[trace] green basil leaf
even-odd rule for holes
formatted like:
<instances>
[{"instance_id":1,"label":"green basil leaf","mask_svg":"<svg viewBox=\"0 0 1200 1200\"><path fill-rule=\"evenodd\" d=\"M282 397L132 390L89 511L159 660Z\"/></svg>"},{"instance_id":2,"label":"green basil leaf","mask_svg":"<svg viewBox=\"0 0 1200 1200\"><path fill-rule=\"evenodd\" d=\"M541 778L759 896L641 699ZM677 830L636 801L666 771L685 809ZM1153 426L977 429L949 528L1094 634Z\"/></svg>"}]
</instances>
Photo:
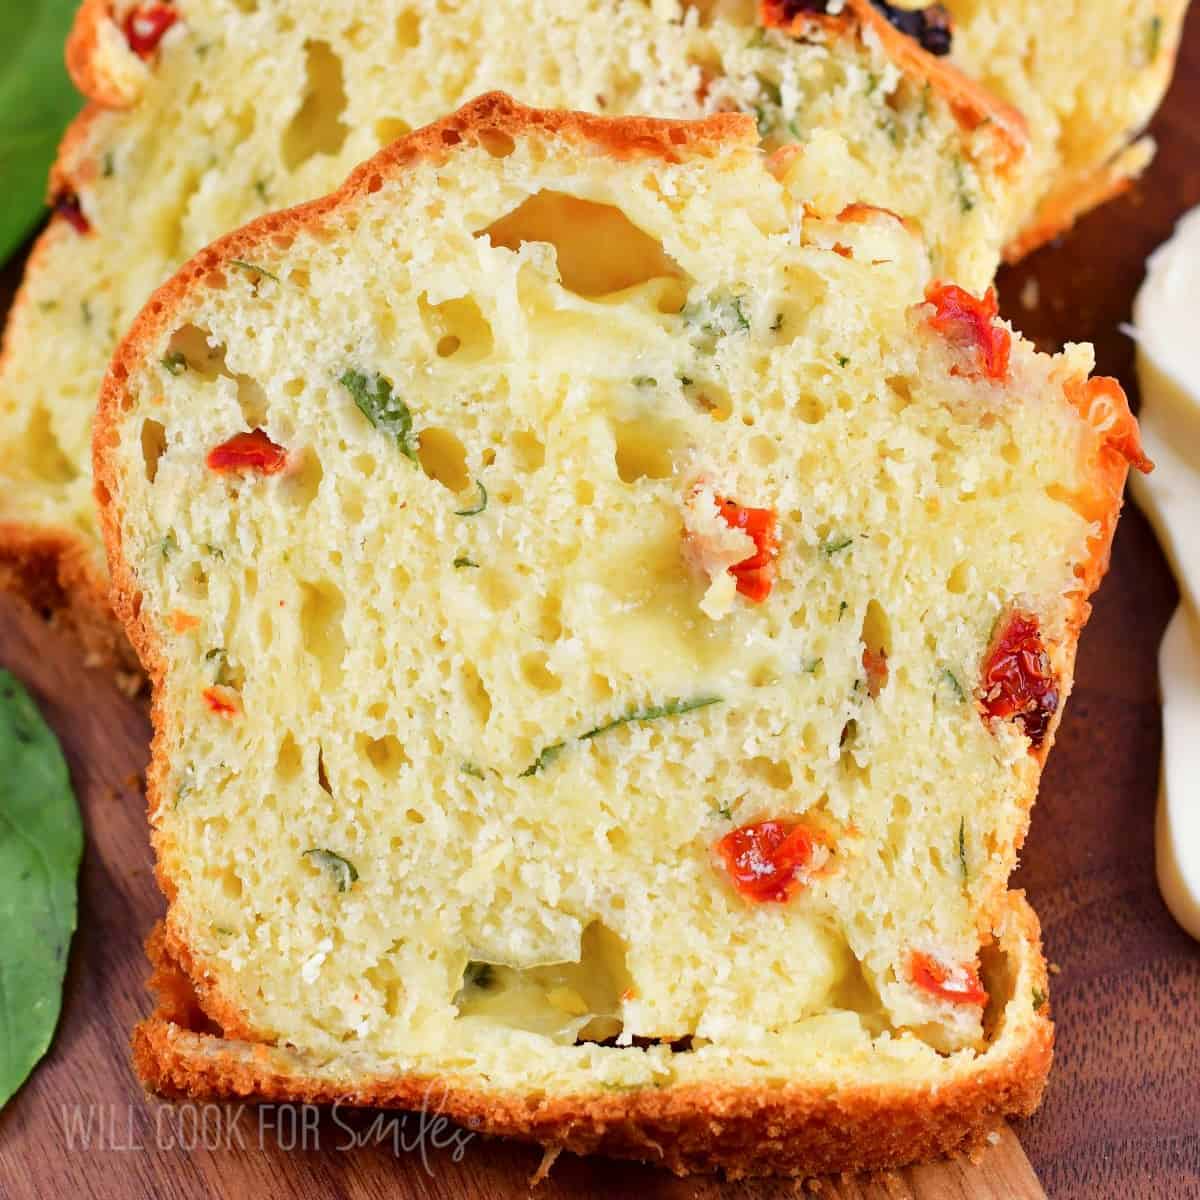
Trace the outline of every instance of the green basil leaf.
<instances>
[{"instance_id":1,"label":"green basil leaf","mask_svg":"<svg viewBox=\"0 0 1200 1200\"><path fill-rule=\"evenodd\" d=\"M0 931L0 1106L15 1093L50 1046L59 1015L70 941L76 925L76 881L83 845L82 825L61 748L27 692L8 672L0 670Z\"/></svg>"},{"instance_id":2,"label":"green basil leaf","mask_svg":"<svg viewBox=\"0 0 1200 1200\"><path fill-rule=\"evenodd\" d=\"M475 480L478 491L476 503L470 508L462 510L456 510L455 515L461 517L469 517L480 514L487 509L489 501L487 490L481 480Z\"/></svg>"},{"instance_id":3,"label":"green basil leaf","mask_svg":"<svg viewBox=\"0 0 1200 1200\"><path fill-rule=\"evenodd\" d=\"M674 700L642 710L636 710L622 715L588 731L581 735L579 740L591 740L625 724L634 723L643 723L681 715L722 702L722 698L715 696L706 696L690 700Z\"/></svg>"},{"instance_id":4,"label":"green basil leaf","mask_svg":"<svg viewBox=\"0 0 1200 1200\"><path fill-rule=\"evenodd\" d=\"M79 0L13 0L0 6L0 177L5 182L0 194L0 262L8 258L34 228L43 211L47 177L66 125L82 104L65 71L64 46Z\"/></svg>"},{"instance_id":5,"label":"green basil leaf","mask_svg":"<svg viewBox=\"0 0 1200 1200\"><path fill-rule=\"evenodd\" d=\"M303 852L305 857L311 857L316 863L329 871L337 885L337 890L341 893L347 892L359 878L358 872L354 864L335 852L321 848L312 848Z\"/></svg>"},{"instance_id":6,"label":"green basil leaf","mask_svg":"<svg viewBox=\"0 0 1200 1200\"><path fill-rule=\"evenodd\" d=\"M417 440L414 436L412 416L407 406L401 398L395 395L392 383L378 374L370 375L354 370L346 370L338 380L350 393L359 409L373 425L394 438L401 452L414 463L418 463Z\"/></svg>"}]
</instances>

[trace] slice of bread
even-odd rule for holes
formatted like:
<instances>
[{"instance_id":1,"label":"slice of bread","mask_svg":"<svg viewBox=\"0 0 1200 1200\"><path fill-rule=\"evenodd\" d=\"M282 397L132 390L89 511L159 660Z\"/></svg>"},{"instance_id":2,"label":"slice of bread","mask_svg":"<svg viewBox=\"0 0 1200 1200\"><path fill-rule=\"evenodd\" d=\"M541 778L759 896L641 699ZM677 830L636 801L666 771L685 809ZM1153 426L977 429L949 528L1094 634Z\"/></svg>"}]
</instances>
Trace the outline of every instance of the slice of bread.
<instances>
[{"instance_id":1,"label":"slice of bread","mask_svg":"<svg viewBox=\"0 0 1200 1200\"><path fill-rule=\"evenodd\" d=\"M997 321L993 304L932 278L922 239L892 214L858 205L831 219L805 212L759 156L753 121L733 114L690 123L537 112L492 95L378 153L330 198L262 219L201 253L154 296L119 349L103 388L95 439L96 488L118 611L154 685L156 738L147 784L160 879L170 905L155 951L164 1006L135 1036L137 1069L160 1091L413 1105L435 1088L443 1111L488 1130L696 1169L799 1172L882 1167L973 1145L1004 1116L1034 1108L1049 1064L1051 1034L1036 920L1007 884L1071 678L1076 641L1106 559L1138 430L1114 381L1088 379L1090 348L1043 356Z\"/></svg>"},{"instance_id":2,"label":"slice of bread","mask_svg":"<svg viewBox=\"0 0 1200 1200\"><path fill-rule=\"evenodd\" d=\"M686 8L666 0L546 0L535 5L509 0L448 10L431 0L260 0L180 0L172 6L85 0L68 53L75 79L94 101L66 137L50 188L60 214L40 240L6 335L0 378L0 579L80 630L95 653L109 659L120 647L104 601L106 582L90 496L90 422L100 381L117 340L149 295L188 255L254 216L326 193L380 146L490 88L504 88L531 104L688 117L734 108L754 113L769 148L801 138L806 150L790 160L791 185L813 208L832 215L851 202L867 201L905 213L925 230L939 272L983 290L995 269L1022 173L1025 139L1021 118L881 20L867 0L853 0L839 17L771 10L764 19L789 31L760 27L754 5L725 2Z\"/></svg>"},{"instance_id":3,"label":"slice of bread","mask_svg":"<svg viewBox=\"0 0 1200 1200\"><path fill-rule=\"evenodd\" d=\"M1038 0L1020 0L1002 5L970 0L945 0L955 20L954 60L1021 110L1029 120L1033 179L1004 256L1013 261L1070 227L1079 216L1130 186L1154 154L1152 139L1139 137L1159 104L1171 79L1188 0L1107 0L1050 9Z\"/></svg>"}]
</instances>

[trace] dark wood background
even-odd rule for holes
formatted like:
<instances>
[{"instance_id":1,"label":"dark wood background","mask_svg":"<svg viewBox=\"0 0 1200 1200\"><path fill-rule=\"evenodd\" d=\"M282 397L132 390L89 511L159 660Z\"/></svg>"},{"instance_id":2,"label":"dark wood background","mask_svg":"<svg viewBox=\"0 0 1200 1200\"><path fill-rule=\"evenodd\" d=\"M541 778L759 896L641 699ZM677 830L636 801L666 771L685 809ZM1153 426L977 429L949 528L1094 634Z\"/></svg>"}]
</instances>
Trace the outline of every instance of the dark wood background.
<instances>
[{"instance_id":1,"label":"dark wood background","mask_svg":"<svg viewBox=\"0 0 1200 1200\"><path fill-rule=\"evenodd\" d=\"M1119 528L1111 570L1081 644L1075 690L1050 761L1016 883L1027 889L1042 919L1053 976L1052 1001L1058 1034L1055 1065L1043 1108L1014 1128L1047 1194L1055 1200L1200 1199L1200 948L1173 924L1156 890L1153 830L1160 746L1157 647L1178 595L1147 523L1131 504ZM412 1149L418 1129L410 1123L399 1155L390 1144L343 1151L349 1135L325 1116L308 1145L289 1150L274 1113L257 1113L210 1115L208 1131L228 1146L188 1149L195 1118L143 1098L127 1063L129 1025L150 1008L140 942L161 905L151 875L139 774L147 755L148 725L142 708L123 699L103 676L79 669L69 647L11 601L0 599L0 661L28 682L64 742L89 831L81 884L80 930L74 942L62 1021L54 1047L29 1084L0 1115L0 1197L201 1197L205 1196L506 1197L523 1194L540 1157L535 1150L475 1138L458 1163L448 1149ZM1117 329L1128 316L1146 255L1169 234L1177 216L1200 201L1200 12L1192 11L1173 90L1153 126L1159 157L1136 190L1086 219L1071 236L1000 277L1004 313L1048 349L1072 339L1095 342L1100 372L1117 375L1136 396L1132 345ZM824 1181L821 1192L841 1200L1010 1200L1039 1194L1015 1143L1007 1137L979 1166L942 1165L869 1180ZM563 1157L537 1195L547 1200L598 1195L752 1199L793 1193L792 1184L678 1181L654 1169ZM0 280L0 310L19 277L16 264ZM1031 309L1020 303L1028 279L1037 280L1039 303ZM67 1132L90 1119L90 1135L70 1145ZM341 1119L365 1134L369 1113Z\"/></svg>"}]
</instances>

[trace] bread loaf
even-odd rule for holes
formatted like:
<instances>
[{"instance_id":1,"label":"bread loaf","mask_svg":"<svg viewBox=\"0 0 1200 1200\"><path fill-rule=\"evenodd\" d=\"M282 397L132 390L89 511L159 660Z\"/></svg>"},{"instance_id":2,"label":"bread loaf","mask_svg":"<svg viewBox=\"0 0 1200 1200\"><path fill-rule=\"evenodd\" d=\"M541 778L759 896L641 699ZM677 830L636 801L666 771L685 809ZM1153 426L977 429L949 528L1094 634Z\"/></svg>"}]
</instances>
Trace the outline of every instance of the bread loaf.
<instances>
[{"instance_id":1,"label":"bread loaf","mask_svg":"<svg viewBox=\"0 0 1200 1200\"><path fill-rule=\"evenodd\" d=\"M1049 1064L1051 1033L1036 918L1007 884L1070 683L1075 645L1106 558L1138 429L1115 382L1089 378L1089 347L1043 356L996 319L994 303L932 276L923 239L895 215L859 204L831 217L805 210L760 154L753 119L730 114L692 123L540 112L492 95L378 153L329 198L260 220L203 251L155 294L120 347L104 385L95 438L96 487L118 612L154 686L155 746L147 782L159 876L170 906L155 948L164 1007L135 1037L139 1073L161 1092L415 1105L435 1080L447 1114L499 1134L737 1174L887 1167L976 1144L1003 1117L1034 1108Z\"/></svg>"}]
</instances>

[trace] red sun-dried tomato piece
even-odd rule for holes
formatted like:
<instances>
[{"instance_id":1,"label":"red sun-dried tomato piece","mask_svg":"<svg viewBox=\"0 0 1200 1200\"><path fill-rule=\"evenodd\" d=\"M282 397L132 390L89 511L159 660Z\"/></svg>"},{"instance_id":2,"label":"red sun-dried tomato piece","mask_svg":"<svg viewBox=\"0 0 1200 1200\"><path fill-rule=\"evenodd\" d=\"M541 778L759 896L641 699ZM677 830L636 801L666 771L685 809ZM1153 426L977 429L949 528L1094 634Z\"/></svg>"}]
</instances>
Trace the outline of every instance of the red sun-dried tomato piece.
<instances>
[{"instance_id":1,"label":"red sun-dried tomato piece","mask_svg":"<svg viewBox=\"0 0 1200 1200\"><path fill-rule=\"evenodd\" d=\"M720 513L728 525L747 534L755 544L755 553L728 569L737 582L737 592L753 602L760 603L766 600L772 589L775 571L775 559L779 546L776 514L772 509L744 507L731 500L718 498L717 502Z\"/></svg>"},{"instance_id":2,"label":"red sun-dried tomato piece","mask_svg":"<svg viewBox=\"0 0 1200 1200\"><path fill-rule=\"evenodd\" d=\"M799 876L812 862L815 840L812 831L794 822L777 820L767 820L742 826L724 835L714 846L737 892L751 900L784 902L804 884Z\"/></svg>"},{"instance_id":3,"label":"red sun-dried tomato piece","mask_svg":"<svg viewBox=\"0 0 1200 1200\"><path fill-rule=\"evenodd\" d=\"M262 429L257 428L252 431L237 434L211 450L206 457L206 465L212 471L222 473L252 471L265 475L277 474L286 467L288 455L285 449L272 441Z\"/></svg>"},{"instance_id":4,"label":"red sun-dried tomato piece","mask_svg":"<svg viewBox=\"0 0 1200 1200\"><path fill-rule=\"evenodd\" d=\"M71 191L65 191L58 194L54 199L52 204L53 212L67 221L80 234L88 234L91 228L90 223L82 210L81 203L78 195Z\"/></svg>"},{"instance_id":5,"label":"red sun-dried tomato piece","mask_svg":"<svg viewBox=\"0 0 1200 1200\"><path fill-rule=\"evenodd\" d=\"M1059 704L1059 688L1042 641L1036 616L1023 612L1014 612L994 639L984 666L981 701L985 716L991 719L1004 719L1017 721L1030 740L1032 748L1040 747Z\"/></svg>"},{"instance_id":6,"label":"red sun-dried tomato piece","mask_svg":"<svg viewBox=\"0 0 1200 1200\"><path fill-rule=\"evenodd\" d=\"M210 711L217 715L230 719L239 714L240 710L237 693L230 688L220 685L214 685L205 689L202 694L204 700Z\"/></svg>"},{"instance_id":7,"label":"red sun-dried tomato piece","mask_svg":"<svg viewBox=\"0 0 1200 1200\"><path fill-rule=\"evenodd\" d=\"M882 649L874 650L869 647L863 647L862 662L867 678L868 693L873 698L877 697L888 681L888 664L886 652Z\"/></svg>"},{"instance_id":8,"label":"red sun-dried tomato piece","mask_svg":"<svg viewBox=\"0 0 1200 1200\"><path fill-rule=\"evenodd\" d=\"M973 373L998 382L1005 380L1008 374L1011 337L1009 331L994 323L999 311L995 287L989 288L982 300L956 285L933 281L926 289L925 299L936 310L928 319L930 325L955 345L975 355L979 369Z\"/></svg>"},{"instance_id":9,"label":"red sun-dried tomato piece","mask_svg":"<svg viewBox=\"0 0 1200 1200\"><path fill-rule=\"evenodd\" d=\"M909 957L908 970L910 979L916 986L942 1000L957 1004L976 1005L986 1004L988 996L974 964L948 964L932 956L915 950Z\"/></svg>"},{"instance_id":10,"label":"red sun-dried tomato piece","mask_svg":"<svg viewBox=\"0 0 1200 1200\"><path fill-rule=\"evenodd\" d=\"M126 17L123 28L129 46L141 59L148 59L153 55L166 32L179 20L179 14L168 4L143 4L133 9Z\"/></svg>"}]
</instances>

